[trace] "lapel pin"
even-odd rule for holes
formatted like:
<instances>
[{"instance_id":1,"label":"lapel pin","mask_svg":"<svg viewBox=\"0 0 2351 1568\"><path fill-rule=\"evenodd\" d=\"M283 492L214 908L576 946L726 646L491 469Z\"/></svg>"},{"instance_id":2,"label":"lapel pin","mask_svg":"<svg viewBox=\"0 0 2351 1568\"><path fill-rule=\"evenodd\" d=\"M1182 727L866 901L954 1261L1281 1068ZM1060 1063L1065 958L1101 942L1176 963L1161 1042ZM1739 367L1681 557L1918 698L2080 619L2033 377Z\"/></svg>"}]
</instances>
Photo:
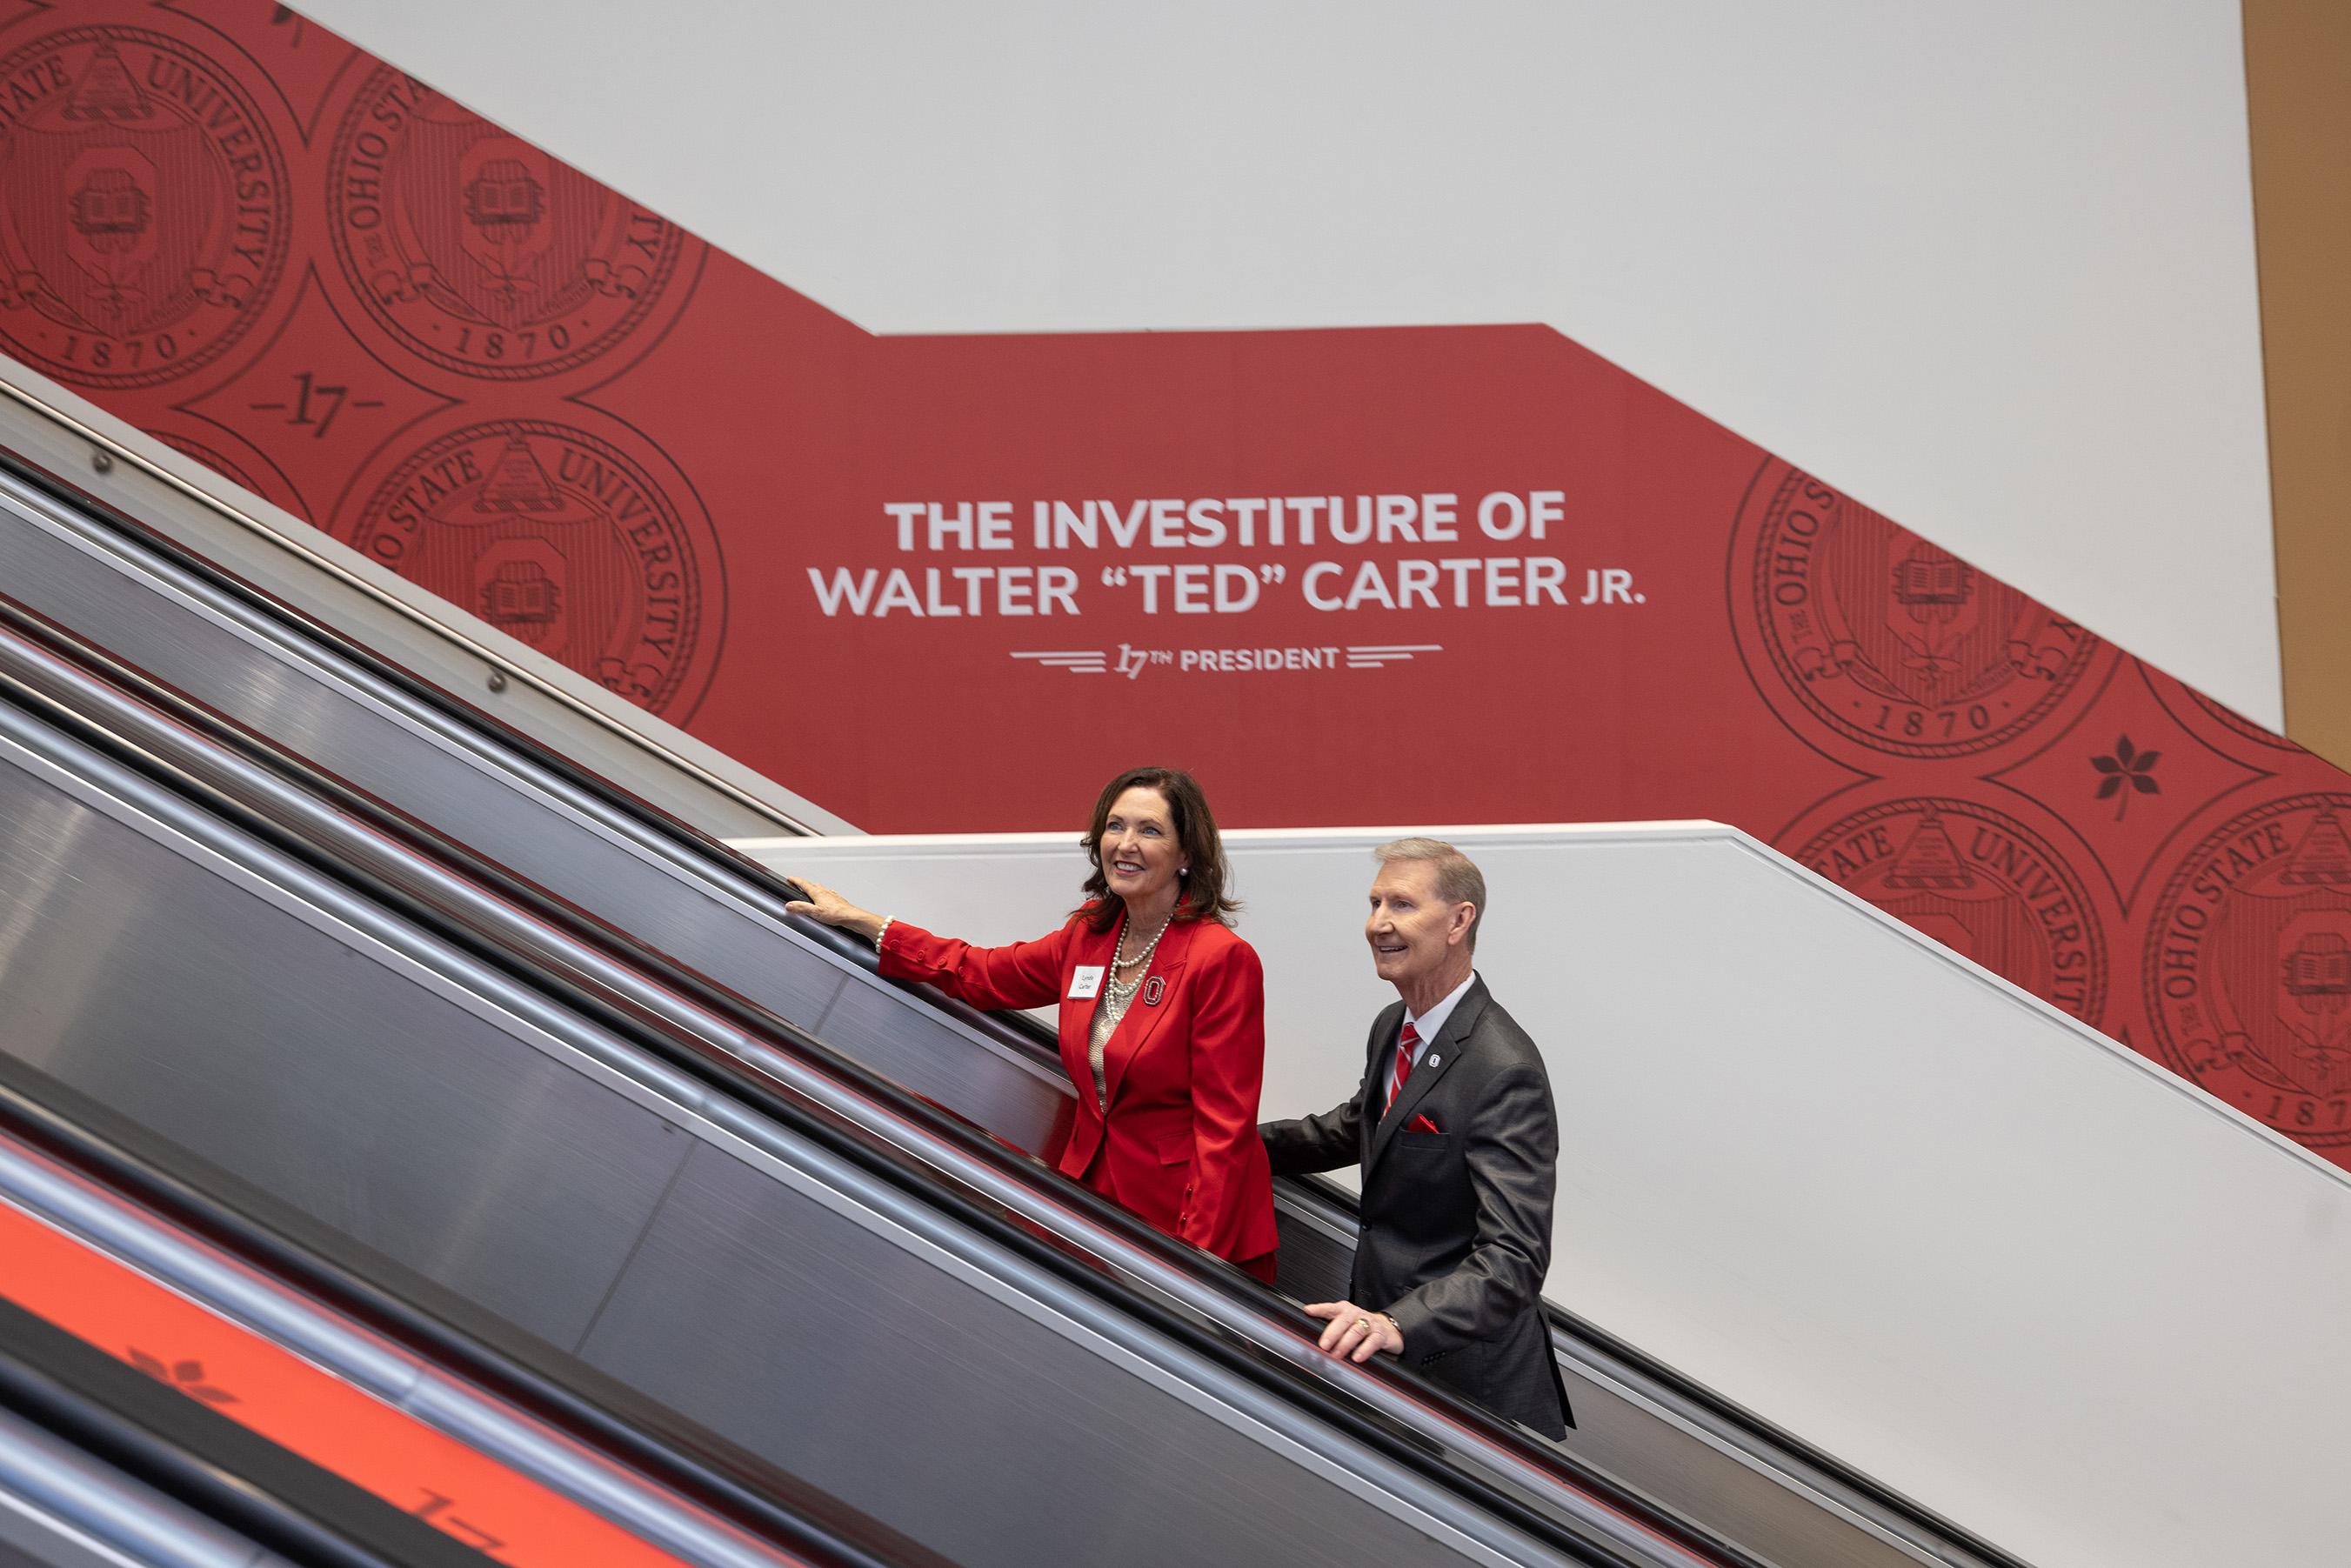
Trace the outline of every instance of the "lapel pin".
<instances>
[{"instance_id":1,"label":"lapel pin","mask_svg":"<svg viewBox=\"0 0 2351 1568\"><path fill-rule=\"evenodd\" d=\"M1433 1067L1438 1065L1441 1061L1441 1057L1435 1053L1431 1053L1428 1058L1428 1064Z\"/></svg>"},{"instance_id":2,"label":"lapel pin","mask_svg":"<svg viewBox=\"0 0 2351 1568\"><path fill-rule=\"evenodd\" d=\"M1164 977L1153 977L1147 983L1144 990L1143 1000L1146 1006L1155 1006L1159 1004L1164 995L1165 984Z\"/></svg>"}]
</instances>

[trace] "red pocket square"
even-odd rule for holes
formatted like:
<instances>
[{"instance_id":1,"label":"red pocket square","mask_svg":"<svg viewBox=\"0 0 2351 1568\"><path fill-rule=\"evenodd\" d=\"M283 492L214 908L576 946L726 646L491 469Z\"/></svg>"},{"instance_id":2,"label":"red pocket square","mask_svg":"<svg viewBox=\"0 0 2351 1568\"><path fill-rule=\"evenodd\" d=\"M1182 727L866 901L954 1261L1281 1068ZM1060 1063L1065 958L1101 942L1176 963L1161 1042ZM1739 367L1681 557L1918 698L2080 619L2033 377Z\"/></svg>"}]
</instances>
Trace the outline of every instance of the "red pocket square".
<instances>
[{"instance_id":1,"label":"red pocket square","mask_svg":"<svg viewBox=\"0 0 2351 1568\"><path fill-rule=\"evenodd\" d=\"M1417 1113L1407 1122L1406 1131L1440 1134L1441 1130L1426 1113Z\"/></svg>"}]
</instances>

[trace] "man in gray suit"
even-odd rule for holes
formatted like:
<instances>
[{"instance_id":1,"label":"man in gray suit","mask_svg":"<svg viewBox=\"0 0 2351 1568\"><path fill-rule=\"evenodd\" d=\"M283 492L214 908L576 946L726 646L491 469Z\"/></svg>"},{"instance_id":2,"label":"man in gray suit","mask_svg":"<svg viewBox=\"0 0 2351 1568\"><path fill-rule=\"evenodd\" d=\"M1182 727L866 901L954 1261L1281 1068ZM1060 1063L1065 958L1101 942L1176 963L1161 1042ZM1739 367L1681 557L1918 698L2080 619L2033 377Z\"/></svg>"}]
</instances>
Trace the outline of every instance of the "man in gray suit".
<instances>
[{"instance_id":1,"label":"man in gray suit","mask_svg":"<svg viewBox=\"0 0 2351 1568\"><path fill-rule=\"evenodd\" d=\"M1400 993L1372 1025L1365 1074L1356 1094L1327 1113L1260 1127L1276 1174L1305 1173L1359 1164L1364 1171L1361 1226L1348 1301L1308 1304L1307 1312L1328 1320L1322 1348L1359 1361L1389 1353L1503 1416L1556 1438L1573 1423L1543 1321L1540 1293L1549 1266L1558 1133L1546 1071L1537 1046L1491 997L1472 962L1487 895L1479 870L1452 844L1415 837L1381 847L1365 930L1378 974Z\"/></svg>"}]
</instances>

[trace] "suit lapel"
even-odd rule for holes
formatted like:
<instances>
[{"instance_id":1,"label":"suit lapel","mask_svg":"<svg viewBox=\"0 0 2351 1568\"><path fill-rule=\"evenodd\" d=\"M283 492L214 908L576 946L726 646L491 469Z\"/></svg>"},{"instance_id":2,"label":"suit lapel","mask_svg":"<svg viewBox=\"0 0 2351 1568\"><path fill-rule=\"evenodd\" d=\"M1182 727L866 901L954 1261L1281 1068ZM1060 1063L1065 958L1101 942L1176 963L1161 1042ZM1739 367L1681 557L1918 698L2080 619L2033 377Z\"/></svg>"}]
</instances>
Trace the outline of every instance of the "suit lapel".
<instances>
[{"instance_id":1,"label":"suit lapel","mask_svg":"<svg viewBox=\"0 0 2351 1568\"><path fill-rule=\"evenodd\" d=\"M1134 998L1104 1049L1106 1103L1114 1103L1126 1067L1144 1048L1165 1017L1174 1010L1175 995L1197 922L1169 925ZM1164 982L1155 1006L1147 1001L1154 978Z\"/></svg>"},{"instance_id":2,"label":"suit lapel","mask_svg":"<svg viewBox=\"0 0 2351 1568\"><path fill-rule=\"evenodd\" d=\"M1385 1094L1386 1066L1392 1060L1405 1009L1401 1001L1391 1003L1375 1018L1369 1042L1370 1057L1359 1099L1359 1166L1367 1176L1371 1164L1374 1139L1381 1114L1372 1108L1381 1103Z\"/></svg>"},{"instance_id":3,"label":"suit lapel","mask_svg":"<svg viewBox=\"0 0 2351 1568\"><path fill-rule=\"evenodd\" d=\"M1472 1030L1486 1003L1488 994L1481 979L1476 979L1454 1009L1438 1038L1426 1045L1422 1057L1393 1104L1385 1110L1372 1135L1372 1147L1366 1168L1384 1152L1398 1128L1408 1123L1421 1103L1466 1051ZM1392 1054L1401 1025L1401 1015L1396 1030L1389 1031L1388 1047ZM1384 1079L1381 1080L1380 1092L1384 1092Z\"/></svg>"},{"instance_id":4,"label":"suit lapel","mask_svg":"<svg viewBox=\"0 0 2351 1568\"><path fill-rule=\"evenodd\" d=\"M1081 925L1070 946L1062 980L1063 996L1058 1014L1058 1041L1061 1057L1074 1084L1081 1087L1081 1097L1091 1103L1092 1077L1090 1061L1090 1033L1096 1003L1087 1004L1072 1001L1067 995L1077 967L1102 966L1106 978L1119 927L1115 922L1109 930L1098 933Z\"/></svg>"}]
</instances>

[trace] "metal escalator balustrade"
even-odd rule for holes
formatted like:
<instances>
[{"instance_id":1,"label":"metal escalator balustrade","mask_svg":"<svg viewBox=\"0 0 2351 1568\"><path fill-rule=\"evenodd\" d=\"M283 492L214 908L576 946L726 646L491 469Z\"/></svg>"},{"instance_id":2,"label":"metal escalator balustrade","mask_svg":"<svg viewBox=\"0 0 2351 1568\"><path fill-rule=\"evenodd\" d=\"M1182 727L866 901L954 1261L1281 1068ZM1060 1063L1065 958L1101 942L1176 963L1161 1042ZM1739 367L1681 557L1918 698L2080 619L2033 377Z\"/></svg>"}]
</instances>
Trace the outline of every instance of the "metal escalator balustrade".
<instances>
[{"instance_id":1,"label":"metal escalator balustrade","mask_svg":"<svg viewBox=\"0 0 2351 1568\"><path fill-rule=\"evenodd\" d=\"M693 954L696 970L779 1017L796 1020L847 1055L1029 1150L1050 1148L1070 1109L1058 1061L1019 1026L878 981L862 948L781 915L785 894L769 876L717 843L631 800L546 747L501 733L496 724L324 631L258 602L180 552L138 545L104 518L68 517L28 486L0 497L0 519L27 527L0 533L0 558L38 562L46 603L162 663L187 690L266 733L296 739L319 763L461 841L496 843L516 872L668 952ZM1714 1465L1716 1479L1790 1490L1797 1534L1825 1562L2005 1562L1988 1547L1729 1407L1673 1390L1669 1370L1648 1366L1630 1402L1690 1454L1709 1455L1750 1472L1746 1478ZM1279 1205L1300 1257L1352 1238L1344 1206L1284 1183ZM1562 1356L1589 1365L1569 1319L1554 1314ZM1841 1546L1821 1540L1820 1521L1852 1538ZM158 601L175 608L174 617L141 613Z\"/></svg>"},{"instance_id":2,"label":"metal escalator balustrade","mask_svg":"<svg viewBox=\"0 0 2351 1568\"><path fill-rule=\"evenodd\" d=\"M741 1167L789 1165L820 1177L836 1194L847 1186L874 1212L940 1249L981 1263L991 1285L1042 1263L1052 1275L1026 1281L1027 1287L1130 1355L1147 1346L1160 1366L1181 1367L1179 1393L1196 1406L1207 1387L1257 1423L1286 1430L1286 1448L1309 1449L1316 1469L1341 1491L1374 1480L1359 1498L1356 1522L1378 1533L1400 1513L1481 1556L1497 1552L1510 1559L1683 1563L1739 1560L1736 1553L1710 1552L1630 1497L1598 1505L1573 1487L1571 1465L1497 1439L1491 1424L1465 1412L1432 1412L1387 1374L1346 1368L1337 1379L1351 1397L1336 1398L1322 1379L1333 1371L1296 1330L1267 1321L1231 1277L1193 1276L1172 1261L1196 1267L1197 1258L1169 1256L1180 1247L1094 1199L1092 1213L1070 1192L1043 1192L1032 1163L912 1102L893 1108L801 1059L820 1055L806 1040L765 1041L673 991L619 968L611 956L548 919L525 919L442 868L401 856L390 834L326 810L262 770L122 695L58 655L18 637L1 649L18 704L0 716L13 751L72 755L66 777L81 785L99 779L110 801L128 804L173 834L208 845L222 862L215 875L268 863L266 882L288 914L287 893L413 961L423 954L416 930L401 930L327 883L321 868L333 862L339 873L405 879L396 890L378 889L379 896L477 951L434 954L436 975L464 974L470 1011L486 1022L490 1001L545 1033L560 1036L583 1076L590 1061L665 1101L659 1133L677 1130L692 1118L708 1144L734 1143L735 1163L675 1164L653 1155L638 1186L658 1186L657 1207L716 1207L719 1239L737 1242L716 1277L693 1281L692 1332L706 1343L721 1339L727 1304L707 1293L736 1283L728 1270L763 1269L771 1285L777 1268L807 1267L810 1237L764 1236L758 1248L745 1248L726 1227L760 1200L741 1180ZM404 1029L398 1051L379 1037L367 1040L371 1052L338 1051L331 1082L311 1065L260 1098L251 1092L213 1099L214 1108L242 1122L235 1152L248 1166L317 1157L318 1126L282 1109L315 1097L335 1101L346 1133L376 1126L375 1112L414 1111L416 1067L439 1063L438 1077L454 1086L482 1080L487 1040L434 1040L456 1032L444 1028ZM309 1051L344 1042L319 1040L319 992L266 991L240 975L234 1006L216 1009L239 1020L239 1040L215 1037L205 1042L247 1072L296 1071L297 1063L273 1058L253 1040L308 1039ZM583 1344L613 1305L614 1286L605 1286L586 1325L562 1320L562 1305L507 1268L492 1268L482 1280L485 1295L510 1292L500 1306L563 1340ZM166 1137L209 1136L201 1121L181 1113L181 1096L159 1104L141 1072L99 1073L118 1113L131 1101L144 1124L163 1123ZM1220 1443L1195 1421L1186 1432L1165 1407L1132 1434L1164 1453L1173 1444L1195 1469L1211 1460ZM1073 1377L1085 1364L999 1330L988 1339L992 1355L965 1345L959 1361L1035 1365L1053 1364L1061 1382ZM434 1129L434 1169L401 1172L402 1181L441 1178L436 1199L446 1203L466 1186L447 1181L437 1162L475 1162L475 1188L498 1186L459 1134L467 1117L460 1113L457 1128ZM552 1181L598 1185L575 1155L567 1167L543 1136L525 1142L529 1168L519 1178L534 1186L540 1203L559 1201L546 1190ZM967 1500L984 1515L1019 1494L995 1463L1002 1450L986 1444L966 1452L989 1461L969 1467L989 1483ZM646 1140L620 1126L579 1129L605 1175ZM546 1255L545 1235L580 1235L561 1225L540 1228L535 1264L585 1287L600 1270ZM640 1259L650 1247L650 1230L622 1265L624 1272L641 1260L667 1287L693 1272L684 1258ZM90 841L77 846L75 882L81 884L98 838L78 821L61 833L53 821L41 841ZM85 1037L75 1051L35 1054L35 1065L88 1071L99 1042ZM832 1302L855 1336L870 1343L874 1303L861 1297ZM1216 1547L1196 1522L1183 1538L1168 1536L1159 1543L1185 1561ZM152 861L137 874L117 876L116 885L151 887L169 904L166 869ZM696 1366L703 1397L739 1396L742 1380ZM639 1382L657 1382L680 1371L664 1356L630 1364ZM261 835L226 853L218 821L239 818L241 831ZM1084 1448L1093 1465L1065 1450L1061 1464L1082 1472L1105 1458L1098 1431ZM98 1014L116 1025L140 1011L110 991ZM15 882L57 889L57 867L35 864ZM21 822L57 813L54 802L26 801L7 815ZM1071 1436L1040 1410L1030 1442ZM545 1105L559 1096L542 1071L525 1095ZM507 946L496 959L506 973L480 962L492 928ZM597 1021L592 1029L549 1004L549 990ZM839 1357L819 1364L801 1360L797 1375L814 1378L820 1364L839 1381ZM357 1019L385 1018L384 998L370 998L358 1008ZM806 1319L818 1333L840 1333L832 1312ZM656 1312L668 1334L679 1330L677 1301ZM317 864L303 865L285 853L299 837ZM1325 1523L1324 1533L1293 1542L1294 1548L1316 1555L1309 1542L1340 1539ZM179 800L169 800L143 772L169 776ZM1032 1508L1019 1515L1029 1531L1054 1518ZM942 1201L941 1175L952 1174L965 1187ZM510 1222L499 1239L516 1247L531 1244ZM926 1358L894 1345L902 1372ZM1300 1427L1300 1400L1315 1409L1320 1425ZM758 1058L767 1071L754 1081L737 1058ZM1088 1265L1069 1256L1071 1239L1098 1260ZM1062 1244L1047 1247L1025 1226L1055 1232ZM648 1046L670 1058L665 1066L651 1067L643 1054ZM534 969L535 992L515 982L514 972ZM200 821L184 801L203 799L211 821ZM708 1092L722 1083L758 1107ZM369 1114L354 1116L353 1088L369 1103ZM26 705L51 727L44 743ZM940 1492L953 1492L940 1472L925 1476ZM220 1159L222 1140L214 1135L202 1153ZM1162 1305L1134 1292L1136 1283L1149 1284ZM184 955L174 955L184 979L194 981ZM1124 1279L1122 1284L1102 1272L1104 1259ZM210 988L220 991L223 966L214 965ZM950 1390L942 1384L927 1391L935 1403ZM346 966L342 987L364 977ZM935 1211L943 1205L957 1211L950 1223ZM794 1457L803 1466L818 1457L802 1448ZM700 1035L681 1028L679 1019L698 1021ZM897 1290L919 1297L911 1281L896 1281ZM70 739L54 732L60 727L84 731ZM245 798L234 802L224 797L230 784ZM576 1287L567 1296L577 1303L590 1292ZM827 1484L859 1479L853 1473L831 1476ZM287 965L273 956L269 967L285 974ZM384 1062L404 1055L397 1075ZM971 1418L959 1429L977 1430L985 1423ZM701 1225L705 1244L713 1229L707 1218ZM483 1138L492 1148L514 1139ZM769 1179L767 1197L782 1185Z\"/></svg>"}]
</instances>

